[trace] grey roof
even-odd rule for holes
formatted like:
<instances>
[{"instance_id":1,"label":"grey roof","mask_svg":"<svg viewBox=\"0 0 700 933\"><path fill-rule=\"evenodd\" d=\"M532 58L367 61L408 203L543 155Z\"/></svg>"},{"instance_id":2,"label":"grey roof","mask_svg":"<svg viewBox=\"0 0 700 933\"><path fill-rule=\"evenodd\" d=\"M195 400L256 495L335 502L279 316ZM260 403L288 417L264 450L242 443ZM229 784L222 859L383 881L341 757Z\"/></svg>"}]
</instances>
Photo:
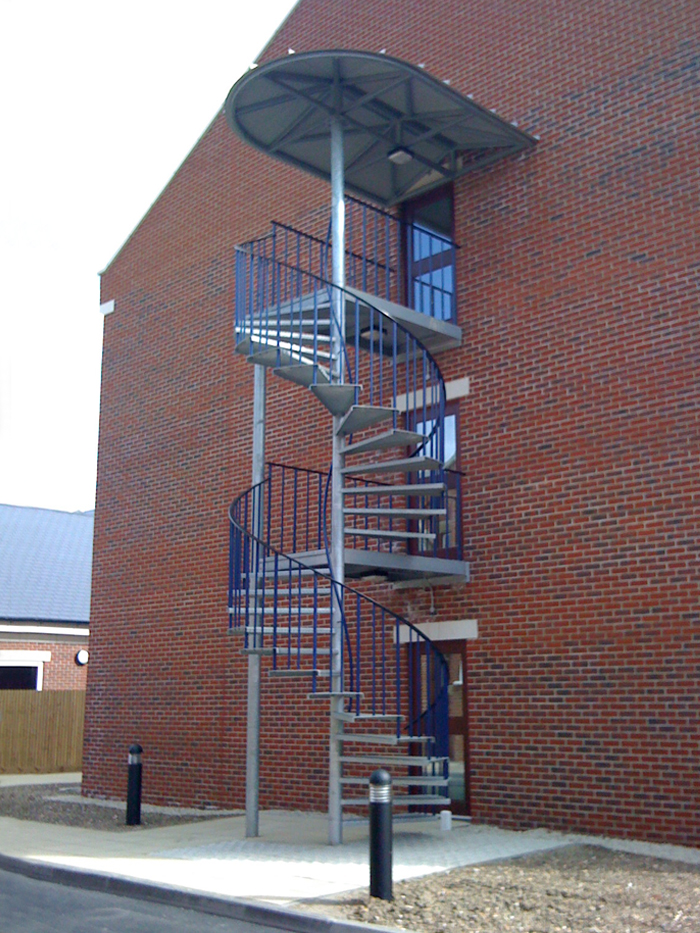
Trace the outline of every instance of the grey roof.
<instances>
[{"instance_id":1,"label":"grey roof","mask_svg":"<svg viewBox=\"0 0 700 933\"><path fill-rule=\"evenodd\" d=\"M415 194L451 180L468 171L535 145L535 139L414 65L386 55L344 50L298 53L256 67L241 78L230 91L224 108L230 126L247 142L280 159L325 178L330 178L330 120L337 117L343 126L346 188L387 207ZM395 149L407 150L411 158L400 165L388 157Z\"/></svg>"},{"instance_id":2,"label":"grey roof","mask_svg":"<svg viewBox=\"0 0 700 933\"><path fill-rule=\"evenodd\" d=\"M71 513L28 507L0 505L0 619L23 620L89 622L94 512Z\"/></svg>"}]
</instances>

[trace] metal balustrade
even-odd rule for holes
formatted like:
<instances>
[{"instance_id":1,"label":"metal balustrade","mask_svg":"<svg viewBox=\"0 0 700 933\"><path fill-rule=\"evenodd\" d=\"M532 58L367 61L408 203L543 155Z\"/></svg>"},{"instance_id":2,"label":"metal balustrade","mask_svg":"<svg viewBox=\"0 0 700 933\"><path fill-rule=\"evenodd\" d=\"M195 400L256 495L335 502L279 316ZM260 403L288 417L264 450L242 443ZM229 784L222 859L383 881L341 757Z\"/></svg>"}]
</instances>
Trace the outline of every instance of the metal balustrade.
<instances>
[{"instance_id":1,"label":"metal balustrade","mask_svg":"<svg viewBox=\"0 0 700 933\"><path fill-rule=\"evenodd\" d=\"M380 716L396 719L396 736L429 737L425 753L440 760L447 758L448 667L442 655L419 629L372 598L347 585L339 585L329 574L316 570L271 545L270 541L285 541L284 520L289 486L281 482L286 472L309 475L309 492L320 474L269 463L267 479L241 494L230 507L229 622L231 629L243 632L245 649L271 655L272 670L308 675L311 693L328 690L335 621L330 609L332 601L341 601L340 672L347 682L348 710L359 716Z\"/></svg>"},{"instance_id":2,"label":"metal balustrade","mask_svg":"<svg viewBox=\"0 0 700 933\"><path fill-rule=\"evenodd\" d=\"M354 198L346 196L345 234L346 238L346 285L404 306L439 320L454 320L456 311L454 281L454 268L458 246L450 239L418 223L407 223L394 215ZM261 238L243 244L242 248L255 255L275 260L286 267L311 273L323 279L330 279L331 232L328 210L317 211L305 221L309 229L298 229L277 221L272 221L272 232Z\"/></svg>"},{"instance_id":3,"label":"metal balustrade","mask_svg":"<svg viewBox=\"0 0 700 933\"><path fill-rule=\"evenodd\" d=\"M450 290L434 276L434 268L412 265L420 288L414 288L402 271L416 226L407 232L393 216L349 198L346 259L347 289L329 282L330 237L273 222L271 234L236 248L236 348L255 362L272 368L278 375L309 388L340 421L344 455L354 461L342 469L344 553L372 551L369 567L413 556L462 559L460 474L445 469L445 386L439 367L428 349L404 324L373 302L372 296L406 304L412 293L431 315L445 319L454 308ZM344 696L345 721L361 728L365 721L393 722L396 742L408 741L407 766L418 773L415 783L435 789L447 779L448 733L448 668L442 656L419 629L366 594L334 578L330 556L331 522L329 495L331 474L278 463L267 463L265 480L239 496L230 508L229 612L231 629L244 633L245 650L271 657L271 671L281 676L307 676L312 694ZM347 734L341 730L340 741L385 742L380 734ZM407 452L385 459L384 451L401 446ZM364 759L343 753L350 769Z\"/></svg>"},{"instance_id":4,"label":"metal balustrade","mask_svg":"<svg viewBox=\"0 0 700 933\"><path fill-rule=\"evenodd\" d=\"M426 347L400 324L384 312L314 274L266 255L271 240L257 241L253 249L236 246L236 338L239 345L246 340L250 353L263 348L276 352L276 367L297 364L311 366L311 385L344 383L355 388L355 405L362 386L364 404L395 408L394 427L398 424L399 408L405 416L407 423L432 423L432 429L414 455L428 448L438 460L444 457L444 429L445 389L438 365ZM332 320L338 292L345 310L346 341L342 345L343 373L331 365ZM300 235L296 241L297 247L305 240ZM277 255L273 237L271 250Z\"/></svg>"}]
</instances>

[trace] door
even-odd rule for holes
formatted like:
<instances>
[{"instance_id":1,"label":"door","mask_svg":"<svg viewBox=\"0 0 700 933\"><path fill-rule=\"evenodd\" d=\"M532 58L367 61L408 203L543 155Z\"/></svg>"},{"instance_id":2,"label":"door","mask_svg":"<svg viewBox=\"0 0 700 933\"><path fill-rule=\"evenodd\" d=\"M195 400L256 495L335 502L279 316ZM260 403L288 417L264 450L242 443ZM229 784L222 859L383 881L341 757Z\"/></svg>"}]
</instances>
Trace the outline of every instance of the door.
<instances>
[{"instance_id":1,"label":"door","mask_svg":"<svg viewBox=\"0 0 700 933\"><path fill-rule=\"evenodd\" d=\"M447 661L449 674L448 698L449 732L449 777L448 794L452 801L451 807L453 814L470 815L469 774L469 751L467 669L467 642L463 640L435 642L435 646L443 655Z\"/></svg>"}]
</instances>

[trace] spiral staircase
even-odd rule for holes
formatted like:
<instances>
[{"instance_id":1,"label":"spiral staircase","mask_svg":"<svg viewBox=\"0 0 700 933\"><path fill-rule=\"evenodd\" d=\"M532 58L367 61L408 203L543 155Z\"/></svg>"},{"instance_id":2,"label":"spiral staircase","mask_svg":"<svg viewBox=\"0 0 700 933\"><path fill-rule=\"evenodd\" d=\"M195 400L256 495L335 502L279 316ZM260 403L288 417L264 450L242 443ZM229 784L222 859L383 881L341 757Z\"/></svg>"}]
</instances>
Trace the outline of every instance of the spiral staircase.
<instances>
[{"instance_id":1,"label":"spiral staircase","mask_svg":"<svg viewBox=\"0 0 700 933\"><path fill-rule=\"evenodd\" d=\"M270 678L305 678L310 702L330 699L330 740L340 765L339 792L343 813L359 813L367 802L367 776L376 766L390 769L394 782L394 806L431 810L448 806L448 673L444 657L418 628L346 581L379 575L390 581L465 579L468 566L460 559L458 477L444 469L445 385L433 353L460 342L459 329L402 305L398 245L402 233L395 218L359 202L349 202L348 229L362 229L361 246L346 248L347 284L342 289L330 284L328 272L329 238L275 223L270 235L236 248L236 353L309 390L332 416L341 441L344 566L340 576L331 562L331 474L275 463L267 463L265 479L239 496L231 506L230 625L246 653L266 656ZM367 228L372 222L388 231L382 250ZM340 341L333 325L340 313L345 320Z\"/></svg>"}]
</instances>

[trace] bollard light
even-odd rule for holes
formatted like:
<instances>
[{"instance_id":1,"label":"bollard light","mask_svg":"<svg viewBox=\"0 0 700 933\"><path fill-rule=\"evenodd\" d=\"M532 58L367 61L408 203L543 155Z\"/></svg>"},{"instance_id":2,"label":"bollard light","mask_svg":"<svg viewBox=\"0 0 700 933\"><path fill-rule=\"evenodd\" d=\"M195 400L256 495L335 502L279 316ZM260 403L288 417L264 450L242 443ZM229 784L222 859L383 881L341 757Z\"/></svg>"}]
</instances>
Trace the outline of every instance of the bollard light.
<instances>
[{"instance_id":1,"label":"bollard light","mask_svg":"<svg viewBox=\"0 0 700 933\"><path fill-rule=\"evenodd\" d=\"M378 769L371 774L369 781L370 866L370 896L392 901L392 790L390 773L383 769Z\"/></svg>"},{"instance_id":2,"label":"bollard light","mask_svg":"<svg viewBox=\"0 0 700 933\"><path fill-rule=\"evenodd\" d=\"M128 776L126 818L126 825L141 825L141 796L142 774L142 754L143 750L141 744L133 744L129 747L128 760Z\"/></svg>"}]
</instances>

